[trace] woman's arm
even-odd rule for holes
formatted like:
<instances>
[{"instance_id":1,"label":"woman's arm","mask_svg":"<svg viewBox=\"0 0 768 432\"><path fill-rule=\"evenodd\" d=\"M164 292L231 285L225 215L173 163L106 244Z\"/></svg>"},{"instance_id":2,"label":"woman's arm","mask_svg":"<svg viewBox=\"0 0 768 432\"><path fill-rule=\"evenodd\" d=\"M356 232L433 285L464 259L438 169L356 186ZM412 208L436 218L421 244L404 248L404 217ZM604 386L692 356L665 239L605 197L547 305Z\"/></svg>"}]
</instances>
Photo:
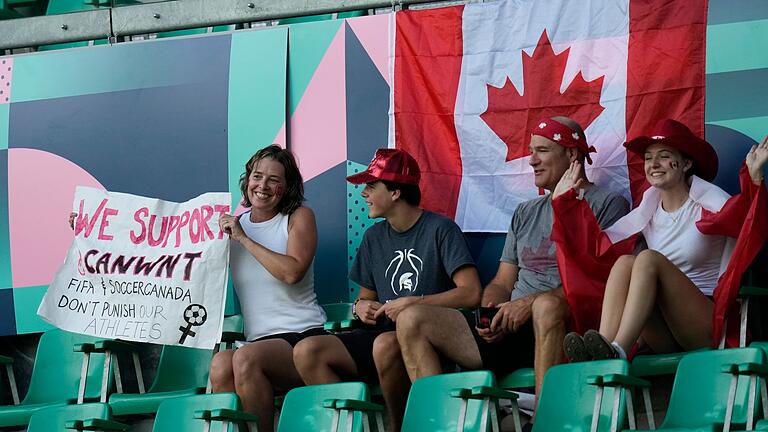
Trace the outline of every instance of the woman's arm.
<instances>
[{"instance_id":1,"label":"woman's arm","mask_svg":"<svg viewBox=\"0 0 768 432\"><path fill-rule=\"evenodd\" d=\"M309 208L301 206L290 216L288 230L288 240L286 254L281 254L273 251L256 242L245 235L237 220L232 224L231 238L237 241L278 280L288 284L294 284L303 279L315 255L317 244L317 231L314 214Z\"/></svg>"}]
</instances>

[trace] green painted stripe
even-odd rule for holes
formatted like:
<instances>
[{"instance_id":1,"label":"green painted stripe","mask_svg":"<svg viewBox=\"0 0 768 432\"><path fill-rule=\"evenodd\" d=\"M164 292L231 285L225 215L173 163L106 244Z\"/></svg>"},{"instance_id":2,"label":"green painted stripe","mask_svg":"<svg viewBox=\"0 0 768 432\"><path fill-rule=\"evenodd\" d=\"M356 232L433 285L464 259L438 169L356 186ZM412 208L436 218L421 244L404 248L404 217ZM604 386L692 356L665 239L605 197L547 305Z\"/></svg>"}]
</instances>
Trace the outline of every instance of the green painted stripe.
<instances>
[{"instance_id":1,"label":"green painted stripe","mask_svg":"<svg viewBox=\"0 0 768 432\"><path fill-rule=\"evenodd\" d=\"M706 123L730 128L742 133L759 143L768 133L768 128L765 126L768 125L768 115L756 117L733 119L718 121L709 121Z\"/></svg>"},{"instance_id":2,"label":"green painted stripe","mask_svg":"<svg viewBox=\"0 0 768 432\"><path fill-rule=\"evenodd\" d=\"M287 28L278 28L273 30L239 32L232 35L229 77L228 122L228 165L229 189L232 194L234 208L241 199L239 179L244 170L245 163L256 151L269 145L285 122L286 114L286 92Z\"/></svg>"},{"instance_id":3,"label":"green painted stripe","mask_svg":"<svg viewBox=\"0 0 768 432\"><path fill-rule=\"evenodd\" d=\"M9 128L9 120L10 104L2 104L0 107L0 150L6 149L8 148Z\"/></svg>"},{"instance_id":4,"label":"green painted stripe","mask_svg":"<svg viewBox=\"0 0 768 432\"><path fill-rule=\"evenodd\" d=\"M341 27L343 20L333 20L289 25L289 43L290 47L288 72L290 87L289 85L290 114L293 114L316 70L332 41Z\"/></svg>"},{"instance_id":5,"label":"green painted stripe","mask_svg":"<svg viewBox=\"0 0 768 432\"><path fill-rule=\"evenodd\" d=\"M768 68L768 23L768 19L707 26L706 55L706 74L728 72L752 69Z\"/></svg>"},{"instance_id":6,"label":"green painted stripe","mask_svg":"<svg viewBox=\"0 0 768 432\"><path fill-rule=\"evenodd\" d=\"M725 120L758 117L768 115L768 68L713 74L706 74L706 95L705 122L715 122Z\"/></svg>"},{"instance_id":7,"label":"green painted stripe","mask_svg":"<svg viewBox=\"0 0 768 432\"><path fill-rule=\"evenodd\" d=\"M17 334L33 333L46 331L55 328L49 324L37 315L37 309L47 289L47 286L35 286L33 287L15 288L13 292Z\"/></svg>"},{"instance_id":8,"label":"green painted stripe","mask_svg":"<svg viewBox=\"0 0 768 432\"><path fill-rule=\"evenodd\" d=\"M7 176L8 150L0 150L0 180L0 288L12 288L12 282L11 259L9 233L10 229L8 219L9 208L8 203L8 180Z\"/></svg>"}]
</instances>

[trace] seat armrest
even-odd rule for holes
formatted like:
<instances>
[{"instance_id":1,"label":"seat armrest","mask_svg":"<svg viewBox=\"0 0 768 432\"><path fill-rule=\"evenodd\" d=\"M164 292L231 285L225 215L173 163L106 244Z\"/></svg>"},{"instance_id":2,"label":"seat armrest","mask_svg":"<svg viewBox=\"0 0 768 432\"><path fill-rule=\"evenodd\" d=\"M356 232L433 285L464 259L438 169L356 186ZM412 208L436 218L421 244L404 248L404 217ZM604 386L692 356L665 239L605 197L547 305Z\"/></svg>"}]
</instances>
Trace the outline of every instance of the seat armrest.
<instances>
[{"instance_id":1,"label":"seat armrest","mask_svg":"<svg viewBox=\"0 0 768 432\"><path fill-rule=\"evenodd\" d=\"M762 377L768 377L768 365L757 363L749 362L747 363L730 364L722 366L721 372L730 374L735 375L756 375Z\"/></svg>"},{"instance_id":2,"label":"seat armrest","mask_svg":"<svg viewBox=\"0 0 768 432\"><path fill-rule=\"evenodd\" d=\"M323 401L323 406L327 408L352 411L371 412L383 412L384 407L382 405L366 401L351 399L327 399Z\"/></svg>"},{"instance_id":3,"label":"seat armrest","mask_svg":"<svg viewBox=\"0 0 768 432\"><path fill-rule=\"evenodd\" d=\"M519 396L515 393L510 391L495 387L487 386L479 386L471 388L471 394L468 399L482 399L486 398L506 400L516 400Z\"/></svg>"},{"instance_id":4,"label":"seat armrest","mask_svg":"<svg viewBox=\"0 0 768 432\"><path fill-rule=\"evenodd\" d=\"M73 347L73 352L75 352L92 353L97 352L93 343L78 343L80 344L75 344Z\"/></svg>"},{"instance_id":5,"label":"seat armrest","mask_svg":"<svg viewBox=\"0 0 768 432\"><path fill-rule=\"evenodd\" d=\"M258 422L259 418L258 416L238 410L224 409L215 409L211 410L198 410L194 412L194 418L203 420L214 421L252 422Z\"/></svg>"},{"instance_id":6,"label":"seat armrest","mask_svg":"<svg viewBox=\"0 0 768 432\"><path fill-rule=\"evenodd\" d=\"M66 429L70 429L88 431L126 431L130 430L130 426L116 421L96 418L91 419L68 421L64 424Z\"/></svg>"},{"instance_id":7,"label":"seat armrest","mask_svg":"<svg viewBox=\"0 0 768 432\"><path fill-rule=\"evenodd\" d=\"M13 364L14 362L13 358L11 357L0 355L0 364L6 365Z\"/></svg>"},{"instance_id":8,"label":"seat armrest","mask_svg":"<svg viewBox=\"0 0 768 432\"><path fill-rule=\"evenodd\" d=\"M108 350L114 353L132 353L138 351L138 346L134 343L123 341L117 340L106 339L95 342L95 352L105 353Z\"/></svg>"},{"instance_id":9,"label":"seat armrest","mask_svg":"<svg viewBox=\"0 0 768 432\"><path fill-rule=\"evenodd\" d=\"M587 377L587 384L592 385L606 387L633 387L648 388L652 385L649 381L639 378L622 374L608 374L604 375L598 375Z\"/></svg>"}]
</instances>

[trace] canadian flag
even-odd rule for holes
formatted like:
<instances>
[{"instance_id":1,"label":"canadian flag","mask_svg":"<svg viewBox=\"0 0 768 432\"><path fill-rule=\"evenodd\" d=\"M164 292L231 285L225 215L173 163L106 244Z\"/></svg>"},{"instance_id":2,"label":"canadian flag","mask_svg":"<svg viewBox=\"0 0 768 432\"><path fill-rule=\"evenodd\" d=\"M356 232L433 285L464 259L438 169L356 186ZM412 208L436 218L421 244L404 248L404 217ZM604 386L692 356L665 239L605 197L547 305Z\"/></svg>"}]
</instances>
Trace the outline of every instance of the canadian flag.
<instances>
[{"instance_id":1,"label":"canadian flag","mask_svg":"<svg viewBox=\"0 0 768 432\"><path fill-rule=\"evenodd\" d=\"M704 51L706 24L706 1L631 0L510 0L436 9L398 12L395 17L395 42L391 53L393 70L392 103L390 113L390 145L409 151L419 162L422 172L423 207L453 217L464 231L507 232L514 208L520 203L544 192L536 188L528 162L530 131L540 118L560 115L572 117L585 128L589 145L597 147L593 165L587 166L587 175L594 182L622 193L628 198L639 198L645 187L641 161L630 159L621 144L628 139L641 134L661 118L674 118L688 125L694 133L703 136L704 102Z\"/></svg>"}]
</instances>

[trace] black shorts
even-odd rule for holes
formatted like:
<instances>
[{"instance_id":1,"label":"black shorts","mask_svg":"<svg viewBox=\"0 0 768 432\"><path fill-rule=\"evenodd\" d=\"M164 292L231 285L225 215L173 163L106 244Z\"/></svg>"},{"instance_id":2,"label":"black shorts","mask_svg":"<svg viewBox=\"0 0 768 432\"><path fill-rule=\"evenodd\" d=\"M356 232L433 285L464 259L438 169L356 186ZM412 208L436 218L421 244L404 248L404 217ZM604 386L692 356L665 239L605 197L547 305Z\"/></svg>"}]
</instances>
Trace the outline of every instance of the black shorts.
<instances>
[{"instance_id":1,"label":"black shorts","mask_svg":"<svg viewBox=\"0 0 768 432\"><path fill-rule=\"evenodd\" d=\"M286 341L293 347L302 340L309 337L326 335L330 334L321 327L314 327L316 328L311 328L302 332L291 332L275 334L261 337L256 339L252 342L276 339L281 339Z\"/></svg>"},{"instance_id":2,"label":"black shorts","mask_svg":"<svg viewBox=\"0 0 768 432\"><path fill-rule=\"evenodd\" d=\"M391 331L395 331L395 326L392 321L387 320L375 325L366 325L348 332L334 334L339 338L354 361L357 369L359 379L366 382L371 383L377 382L378 377L373 356L373 347L374 341L380 334Z\"/></svg>"},{"instance_id":3,"label":"black shorts","mask_svg":"<svg viewBox=\"0 0 768 432\"><path fill-rule=\"evenodd\" d=\"M535 340L533 328L532 319L530 319L519 328L517 332L508 334L498 342L489 343L479 336L476 329L474 315L470 313L464 313L465 317L478 348L484 369L492 371L500 379L505 375L519 368L533 367L534 363Z\"/></svg>"}]
</instances>

